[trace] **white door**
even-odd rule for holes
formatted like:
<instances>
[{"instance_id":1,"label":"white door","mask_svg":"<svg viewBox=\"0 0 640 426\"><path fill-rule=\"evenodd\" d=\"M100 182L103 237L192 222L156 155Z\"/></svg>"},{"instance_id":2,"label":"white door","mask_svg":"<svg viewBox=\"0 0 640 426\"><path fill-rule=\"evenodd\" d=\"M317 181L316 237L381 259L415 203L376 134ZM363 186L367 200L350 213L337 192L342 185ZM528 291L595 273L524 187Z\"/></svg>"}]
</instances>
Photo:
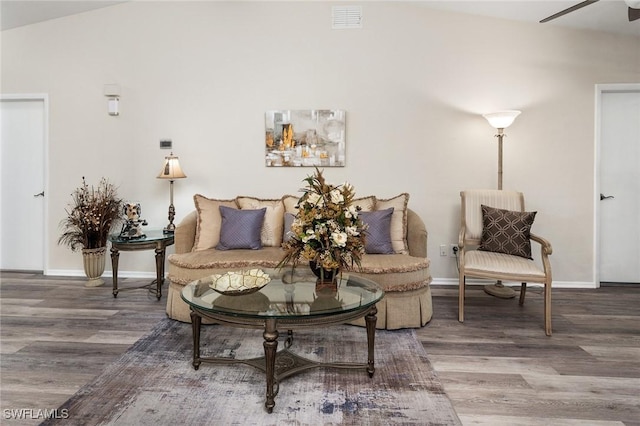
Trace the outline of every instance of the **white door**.
<instances>
[{"instance_id":1,"label":"white door","mask_svg":"<svg viewBox=\"0 0 640 426\"><path fill-rule=\"evenodd\" d=\"M600 189L599 202L599 270L600 282L640 283L640 86L632 90L616 91L603 91L600 98L600 174L599 185Z\"/></svg>"},{"instance_id":2,"label":"white door","mask_svg":"<svg viewBox=\"0 0 640 426\"><path fill-rule=\"evenodd\" d=\"M45 225L45 203L44 198L45 180L46 98L42 96L20 98L3 96L0 100L0 132L1 194L0 231L1 238L0 255L0 269L7 270L44 271Z\"/></svg>"}]
</instances>

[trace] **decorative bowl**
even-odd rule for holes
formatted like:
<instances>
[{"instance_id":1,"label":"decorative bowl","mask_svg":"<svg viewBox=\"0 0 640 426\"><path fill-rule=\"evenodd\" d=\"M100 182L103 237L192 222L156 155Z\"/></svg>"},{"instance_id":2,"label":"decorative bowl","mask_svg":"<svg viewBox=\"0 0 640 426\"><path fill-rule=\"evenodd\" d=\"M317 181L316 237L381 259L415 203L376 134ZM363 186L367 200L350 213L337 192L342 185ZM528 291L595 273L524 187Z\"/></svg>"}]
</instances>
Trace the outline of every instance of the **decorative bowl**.
<instances>
[{"instance_id":1,"label":"decorative bowl","mask_svg":"<svg viewBox=\"0 0 640 426\"><path fill-rule=\"evenodd\" d=\"M253 293L258 291L269 283L271 279L268 274L259 269L253 269L246 271L234 271L223 274L215 274L210 277L211 281L209 287L220 294L227 295L241 295Z\"/></svg>"}]
</instances>

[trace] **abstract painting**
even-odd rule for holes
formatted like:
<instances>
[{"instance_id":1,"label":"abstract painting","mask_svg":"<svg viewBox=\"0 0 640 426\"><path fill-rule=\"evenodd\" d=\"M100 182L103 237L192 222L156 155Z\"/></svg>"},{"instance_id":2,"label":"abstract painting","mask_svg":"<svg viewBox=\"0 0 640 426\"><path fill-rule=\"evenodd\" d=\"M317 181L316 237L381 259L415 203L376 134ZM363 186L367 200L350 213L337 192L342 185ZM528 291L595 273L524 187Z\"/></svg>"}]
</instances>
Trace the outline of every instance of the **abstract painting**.
<instances>
[{"instance_id":1,"label":"abstract painting","mask_svg":"<svg viewBox=\"0 0 640 426\"><path fill-rule=\"evenodd\" d=\"M270 167L341 167L345 166L345 134L346 112L342 110L275 110L265 112L265 166Z\"/></svg>"}]
</instances>

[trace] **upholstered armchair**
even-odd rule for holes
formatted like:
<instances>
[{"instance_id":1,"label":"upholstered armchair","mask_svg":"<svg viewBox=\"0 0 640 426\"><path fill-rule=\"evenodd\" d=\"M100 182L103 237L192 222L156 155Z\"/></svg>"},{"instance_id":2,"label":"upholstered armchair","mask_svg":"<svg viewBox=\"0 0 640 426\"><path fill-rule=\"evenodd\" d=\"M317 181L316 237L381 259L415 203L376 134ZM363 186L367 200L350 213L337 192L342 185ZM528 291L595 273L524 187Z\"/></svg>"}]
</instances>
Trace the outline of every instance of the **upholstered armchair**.
<instances>
[{"instance_id":1,"label":"upholstered armchair","mask_svg":"<svg viewBox=\"0 0 640 426\"><path fill-rule=\"evenodd\" d=\"M516 282L521 282L519 305L524 303L527 283L540 283L544 285L544 326L546 335L552 335L551 316L551 294L552 276L549 256L553 252L550 242L529 232L536 213L524 211L524 197L522 193L514 191L492 190L469 190L461 192L461 226L459 236L459 321L464 322L465 284L466 278L471 277ZM531 255L531 240L540 245L540 260L534 261Z\"/></svg>"}]
</instances>

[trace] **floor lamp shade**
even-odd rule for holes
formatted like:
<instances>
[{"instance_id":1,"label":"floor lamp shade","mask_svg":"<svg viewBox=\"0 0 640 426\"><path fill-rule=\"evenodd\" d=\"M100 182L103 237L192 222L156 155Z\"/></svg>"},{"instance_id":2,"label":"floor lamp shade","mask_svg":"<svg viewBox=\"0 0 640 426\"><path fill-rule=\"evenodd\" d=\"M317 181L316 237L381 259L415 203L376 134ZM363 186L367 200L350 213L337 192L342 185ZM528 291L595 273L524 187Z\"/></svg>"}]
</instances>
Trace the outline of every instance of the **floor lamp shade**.
<instances>
[{"instance_id":1,"label":"floor lamp shade","mask_svg":"<svg viewBox=\"0 0 640 426\"><path fill-rule=\"evenodd\" d=\"M172 152L169 156L165 157L163 166L157 178L162 179L168 179L170 182L170 203L168 215L169 224L164 229L164 233L173 233L175 230L175 226L173 222L175 215L175 208L173 202L173 183L175 179L187 178L182 170L177 156L173 156Z\"/></svg>"},{"instance_id":2,"label":"floor lamp shade","mask_svg":"<svg viewBox=\"0 0 640 426\"><path fill-rule=\"evenodd\" d=\"M516 117L520 115L521 111L513 110L507 110L501 111L482 115L489 123L493 127L497 129L503 129L509 127L514 122Z\"/></svg>"}]
</instances>

